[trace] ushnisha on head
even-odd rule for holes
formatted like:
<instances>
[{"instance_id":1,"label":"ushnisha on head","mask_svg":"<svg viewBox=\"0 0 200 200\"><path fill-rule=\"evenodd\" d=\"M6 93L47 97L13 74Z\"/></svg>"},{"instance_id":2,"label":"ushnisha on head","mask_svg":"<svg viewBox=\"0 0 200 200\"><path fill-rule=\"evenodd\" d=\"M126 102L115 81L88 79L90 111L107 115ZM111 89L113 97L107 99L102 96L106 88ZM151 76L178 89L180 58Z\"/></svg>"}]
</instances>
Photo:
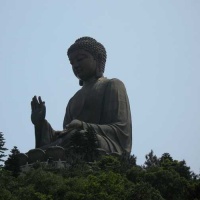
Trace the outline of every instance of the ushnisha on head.
<instances>
[{"instance_id":1,"label":"ushnisha on head","mask_svg":"<svg viewBox=\"0 0 200 200\"><path fill-rule=\"evenodd\" d=\"M94 39L90 37L82 37L78 39L77 39L74 44L72 44L69 48L67 52L68 58L69 56L69 55L75 51L79 50L81 49L86 51L90 53L98 63L98 69L96 75L97 78L102 77L105 69L106 57L107 59L106 51L104 47L101 43L98 42ZM80 83L81 85L81 82Z\"/></svg>"}]
</instances>

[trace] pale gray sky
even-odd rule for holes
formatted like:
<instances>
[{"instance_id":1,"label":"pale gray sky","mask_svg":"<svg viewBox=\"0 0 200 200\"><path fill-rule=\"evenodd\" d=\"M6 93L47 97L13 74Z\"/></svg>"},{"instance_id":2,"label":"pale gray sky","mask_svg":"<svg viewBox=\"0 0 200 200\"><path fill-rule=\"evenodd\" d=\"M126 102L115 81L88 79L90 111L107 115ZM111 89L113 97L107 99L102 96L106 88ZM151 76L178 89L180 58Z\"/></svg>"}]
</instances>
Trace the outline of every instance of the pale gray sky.
<instances>
[{"instance_id":1,"label":"pale gray sky","mask_svg":"<svg viewBox=\"0 0 200 200\"><path fill-rule=\"evenodd\" d=\"M66 53L68 47L78 38L84 36L92 36L106 46L108 57L106 67L105 76L109 78L119 78L125 83L130 100L133 124L133 145L132 152L138 157L138 164L143 164L145 155L153 149L156 155L160 156L167 151L173 158L179 160L184 159L194 172L199 173L200 167L200 96L199 92L200 86L200 28L199 24L200 16L200 0L168 0L164 1L156 0L103 0L99 1L95 0L61 0L57 1L49 0L36 0L32 1L22 0L13 0L11 1L0 1L0 89L1 93L0 104L0 129L4 134L7 148L11 149L15 144L23 153L33 148L35 143L33 126L30 120L30 102L33 95L41 95L47 105L47 119L55 129L61 129L66 105L68 101L79 88L78 81L73 74Z\"/></svg>"}]
</instances>

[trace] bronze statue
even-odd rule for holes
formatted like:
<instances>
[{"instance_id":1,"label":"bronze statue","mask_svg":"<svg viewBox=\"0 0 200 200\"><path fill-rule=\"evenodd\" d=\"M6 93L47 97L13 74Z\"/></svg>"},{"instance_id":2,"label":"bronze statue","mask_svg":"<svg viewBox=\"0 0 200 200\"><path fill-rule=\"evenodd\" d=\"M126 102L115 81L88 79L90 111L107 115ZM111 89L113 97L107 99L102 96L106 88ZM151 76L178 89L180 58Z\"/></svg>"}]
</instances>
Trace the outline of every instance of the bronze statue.
<instances>
[{"instance_id":1,"label":"bronze statue","mask_svg":"<svg viewBox=\"0 0 200 200\"><path fill-rule=\"evenodd\" d=\"M50 146L58 145L68 149L71 135L77 130L84 130L91 127L96 133L99 148L103 149L109 153L117 153L122 154L123 152L130 153L132 144L132 126L129 102L124 84L119 79L108 79L103 76L106 59L106 51L103 45L98 42L94 39L89 37L82 37L73 43L68 50L67 54L75 76L79 79L79 83L82 87L69 101L67 106L63 124L63 131L55 131L45 118L46 109L45 105L40 96L38 99L34 96L31 103L32 110L31 119L35 127L36 148L46 149Z\"/></svg>"}]
</instances>

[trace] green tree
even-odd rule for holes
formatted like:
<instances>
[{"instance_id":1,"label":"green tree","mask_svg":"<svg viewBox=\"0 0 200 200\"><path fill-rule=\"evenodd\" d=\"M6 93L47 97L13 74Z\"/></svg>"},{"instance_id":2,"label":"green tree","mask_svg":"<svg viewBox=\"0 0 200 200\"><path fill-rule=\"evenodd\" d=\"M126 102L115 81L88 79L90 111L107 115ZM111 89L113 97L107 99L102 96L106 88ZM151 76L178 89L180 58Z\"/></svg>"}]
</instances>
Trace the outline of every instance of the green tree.
<instances>
[{"instance_id":1,"label":"green tree","mask_svg":"<svg viewBox=\"0 0 200 200\"><path fill-rule=\"evenodd\" d=\"M137 183L143 181L143 178L146 172L147 171L143 169L143 168L139 166L135 166L131 168L132 169L127 170L126 175L127 179L134 183Z\"/></svg>"},{"instance_id":2,"label":"green tree","mask_svg":"<svg viewBox=\"0 0 200 200\"><path fill-rule=\"evenodd\" d=\"M129 199L134 200L164 200L164 199L161 195L159 191L154 188L148 183L142 182L138 182L140 183L135 184L132 190L132 193L130 197L129 198Z\"/></svg>"},{"instance_id":3,"label":"green tree","mask_svg":"<svg viewBox=\"0 0 200 200\"><path fill-rule=\"evenodd\" d=\"M15 200L17 199L13 197L12 193L14 186L15 185L16 185L15 181L12 179L14 178L9 171L7 171L2 168L2 170L0 170L0 200Z\"/></svg>"},{"instance_id":4,"label":"green tree","mask_svg":"<svg viewBox=\"0 0 200 200\"><path fill-rule=\"evenodd\" d=\"M94 161L98 156L98 154L96 150L98 146L98 142L97 137L95 131L91 128L86 129L88 130L79 130L74 133L71 138L70 141L71 148L70 151L71 154L74 154L80 158L86 161Z\"/></svg>"},{"instance_id":5,"label":"green tree","mask_svg":"<svg viewBox=\"0 0 200 200\"><path fill-rule=\"evenodd\" d=\"M11 153L8 158L5 162L5 169L11 171L13 176L17 177L19 175L20 171L19 160L17 156L17 154L21 153L20 152L16 146L15 145L11 151L10 151Z\"/></svg>"},{"instance_id":6,"label":"green tree","mask_svg":"<svg viewBox=\"0 0 200 200\"><path fill-rule=\"evenodd\" d=\"M5 153L5 151L8 149L4 147L5 143L5 140L2 132L0 132L0 162L4 162L4 159L1 159L6 156ZM1 167L4 165L0 164L0 168Z\"/></svg>"},{"instance_id":7,"label":"green tree","mask_svg":"<svg viewBox=\"0 0 200 200\"><path fill-rule=\"evenodd\" d=\"M132 167L136 166L137 157L133 154L134 155L131 155L127 153L123 153L122 155L118 156L118 158L120 162L121 166L120 169L120 173L122 173L126 174L127 170L131 169Z\"/></svg>"},{"instance_id":8,"label":"green tree","mask_svg":"<svg viewBox=\"0 0 200 200\"><path fill-rule=\"evenodd\" d=\"M177 172L180 176L186 178L184 179L191 180L193 178L194 174L194 173L190 171L190 167L187 166L185 160L180 161L174 160L173 159L170 155L169 153L164 153L159 160L160 160L160 166L164 168L164 169L173 170Z\"/></svg>"},{"instance_id":9,"label":"green tree","mask_svg":"<svg viewBox=\"0 0 200 200\"><path fill-rule=\"evenodd\" d=\"M120 171L121 165L121 164L118 158L113 156L102 156L102 158L96 163L99 168L104 171L109 171L118 172L118 174L121 170Z\"/></svg>"},{"instance_id":10,"label":"green tree","mask_svg":"<svg viewBox=\"0 0 200 200\"><path fill-rule=\"evenodd\" d=\"M144 164L145 169L146 168L159 166L159 160L156 155L155 156L153 150L151 150L149 154L145 155L146 160Z\"/></svg>"},{"instance_id":11,"label":"green tree","mask_svg":"<svg viewBox=\"0 0 200 200\"><path fill-rule=\"evenodd\" d=\"M143 179L144 182L150 183L152 187L159 191L164 199L169 200L188 200L188 193L187 189L188 185L187 184L187 180L179 175L178 173L173 170L166 170L161 167L160 167L153 171L150 170L145 172Z\"/></svg>"},{"instance_id":12,"label":"green tree","mask_svg":"<svg viewBox=\"0 0 200 200\"><path fill-rule=\"evenodd\" d=\"M150 156L150 160L158 164L154 165L150 164L145 166L140 166L136 165L136 157L120 156L102 156L97 162L87 162L83 160L75 165L62 169L58 169L41 163L31 169L27 172L21 172L21 176L13 176L13 169L9 171L2 168L0 171L0 200L54 200L52 199L61 200L65 199L76 200L97 200L101 199L110 200L164 200L196 200L200 199L200 181L199 176L193 174L191 178L187 179L187 173L189 169L185 162L173 160L170 154L166 153L161 156L161 158L157 158L152 152ZM11 161L11 157L19 153L19 150L15 147L11 152L11 154L8 160Z\"/></svg>"}]
</instances>

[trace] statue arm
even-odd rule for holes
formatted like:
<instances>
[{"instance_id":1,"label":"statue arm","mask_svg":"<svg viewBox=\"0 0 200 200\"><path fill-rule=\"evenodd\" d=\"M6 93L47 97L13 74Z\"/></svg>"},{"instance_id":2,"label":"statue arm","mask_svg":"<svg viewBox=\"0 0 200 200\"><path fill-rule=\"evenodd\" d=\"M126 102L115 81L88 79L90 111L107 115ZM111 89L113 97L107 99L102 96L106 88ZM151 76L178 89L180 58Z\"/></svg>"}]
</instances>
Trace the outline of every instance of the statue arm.
<instances>
[{"instance_id":1,"label":"statue arm","mask_svg":"<svg viewBox=\"0 0 200 200\"><path fill-rule=\"evenodd\" d=\"M32 109L31 116L31 120L34 125L35 131L35 147L38 148L39 148L50 143L55 140L57 134L59 134L59 131L54 131L50 124L48 122L45 118L46 114L46 108L44 100L43 102L40 96L37 98L35 95L32 99L31 104L31 111Z\"/></svg>"},{"instance_id":2,"label":"statue arm","mask_svg":"<svg viewBox=\"0 0 200 200\"><path fill-rule=\"evenodd\" d=\"M35 147L38 148L39 148L48 144L55 140L57 131L54 130L46 119L44 119L42 123L41 122L40 126L35 126L35 136L36 140L34 141L36 142Z\"/></svg>"},{"instance_id":3,"label":"statue arm","mask_svg":"<svg viewBox=\"0 0 200 200\"><path fill-rule=\"evenodd\" d=\"M66 125L67 125L73 120L70 113L70 107L71 99L70 99L66 108L65 117L64 116L63 126L63 130L66 129Z\"/></svg>"}]
</instances>

